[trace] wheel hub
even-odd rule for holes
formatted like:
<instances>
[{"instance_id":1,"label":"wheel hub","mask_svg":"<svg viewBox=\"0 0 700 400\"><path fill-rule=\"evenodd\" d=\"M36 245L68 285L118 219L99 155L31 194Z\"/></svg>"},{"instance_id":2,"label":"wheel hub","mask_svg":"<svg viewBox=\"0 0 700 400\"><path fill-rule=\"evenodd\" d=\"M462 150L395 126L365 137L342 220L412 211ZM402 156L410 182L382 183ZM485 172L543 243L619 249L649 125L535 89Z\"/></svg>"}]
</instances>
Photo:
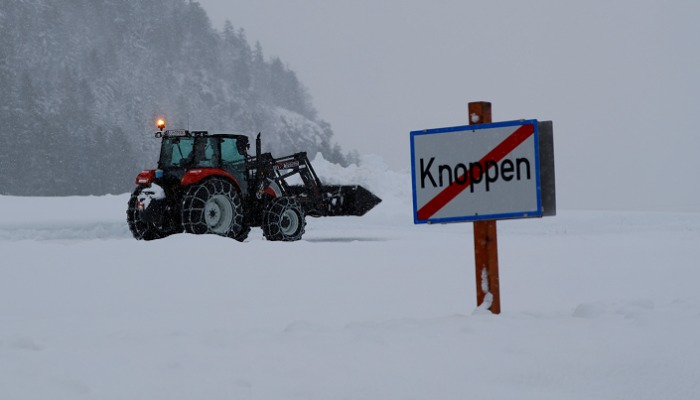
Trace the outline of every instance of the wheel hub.
<instances>
[{"instance_id":1,"label":"wheel hub","mask_svg":"<svg viewBox=\"0 0 700 400\"><path fill-rule=\"evenodd\" d=\"M280 225L281 231L286 235L291 235L295 233L299 226L299 217L294 211L290 210L286 210L281 216Z\"/></svg>"},{"instance_id":2,"label":"wheel hub","mask_svg":"<svg viewBox=\"0 0 700 400\"><path fill-rule=\"evenodd\" d=\"M225 233L229 228L233 219L233 208L227 197L222 195L214 195L205 203L204 212L205 222L210 230L216 233Z\"/></svg>"}]
</instances>

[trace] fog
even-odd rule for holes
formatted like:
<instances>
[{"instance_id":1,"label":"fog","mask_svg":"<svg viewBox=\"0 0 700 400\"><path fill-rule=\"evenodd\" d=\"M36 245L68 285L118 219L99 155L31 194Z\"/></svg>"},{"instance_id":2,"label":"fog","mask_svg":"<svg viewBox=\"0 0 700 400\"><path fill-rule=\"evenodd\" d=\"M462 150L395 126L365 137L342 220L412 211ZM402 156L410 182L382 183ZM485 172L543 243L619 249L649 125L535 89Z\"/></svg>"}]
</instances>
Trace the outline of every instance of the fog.
<instances>
[{"instance_id":1,"label":"fog","mask_svg":"<svg viewBox=\"0 0 700 400\"><path fill-rule=\"evenodd\" d=\"M344 149L379 154L396 170L410 170L409 131L467 124L467 104L472 101L492 101L494 121L530 118L554 121L558 207L570 209L700 210L695 158L700 142L691 120L700 105L700 55L695 17L700 14L700 3L693 1L590 1L586 2L528 1L465 2L461 1L319 1L289 2L281 0L250 1L200 0L218 30L228 18L236 29L245 28L250 41L261 41L267 56L279 56L295 72L309 91L321 117L333 126L336 140Z\"/></svg>"}]
</instances>

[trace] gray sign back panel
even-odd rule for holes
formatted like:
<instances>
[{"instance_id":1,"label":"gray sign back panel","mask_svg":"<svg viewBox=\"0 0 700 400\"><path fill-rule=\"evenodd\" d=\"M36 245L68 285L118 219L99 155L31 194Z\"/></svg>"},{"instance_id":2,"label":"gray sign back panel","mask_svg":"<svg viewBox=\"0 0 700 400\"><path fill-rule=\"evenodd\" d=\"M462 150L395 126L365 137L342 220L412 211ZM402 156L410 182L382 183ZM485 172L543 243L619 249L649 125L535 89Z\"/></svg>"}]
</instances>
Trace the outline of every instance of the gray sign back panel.
<instances>
[{"instance_id":1,"label":"gray sign back panel","mask_svg":"<svg viewBox=\"0 0 700 400\"><path fill-rule=\"evenodd\" d=\"M556 215L556 202L555 179L554 147L553 140L553 125L552 121L540 121L539 126L540 168L540 178L543 216L552 216Z\"/></svg>"}]
</instances>

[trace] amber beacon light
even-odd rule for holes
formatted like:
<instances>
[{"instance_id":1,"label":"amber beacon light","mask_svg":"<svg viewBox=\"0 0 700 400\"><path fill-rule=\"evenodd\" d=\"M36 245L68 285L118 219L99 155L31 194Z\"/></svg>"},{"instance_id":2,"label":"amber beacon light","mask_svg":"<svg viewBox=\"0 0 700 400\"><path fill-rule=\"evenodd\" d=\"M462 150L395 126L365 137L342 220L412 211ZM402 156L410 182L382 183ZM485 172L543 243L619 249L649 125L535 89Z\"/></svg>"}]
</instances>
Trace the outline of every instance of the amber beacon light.
<instances>
[{"instance_id":1,"label":"amber beacon light","mask_svg":"<svg viewBox=\"0 0 700 400\"><path fill-rule=\"evenodd\" d=\"M157 129L158 128L162 132L165 127L165 120L163 119L158 119L156 122Z\"/></svg>"}]
</instances>

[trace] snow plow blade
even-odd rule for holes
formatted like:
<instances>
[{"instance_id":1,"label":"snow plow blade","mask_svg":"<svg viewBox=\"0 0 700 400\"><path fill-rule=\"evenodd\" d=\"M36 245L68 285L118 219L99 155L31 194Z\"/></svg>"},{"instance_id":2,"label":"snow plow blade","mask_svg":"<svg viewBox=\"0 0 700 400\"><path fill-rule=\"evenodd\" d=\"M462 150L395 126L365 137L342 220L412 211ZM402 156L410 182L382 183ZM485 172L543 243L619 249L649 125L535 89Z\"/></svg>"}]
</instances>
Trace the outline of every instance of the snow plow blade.
<instances>
[{"instance_id":1,"label":"snow plow blade","mask_svg":"<svg viewBox=\"0 0 700 400\"><path fill-rule=\"evenodd\" d=\"M329 185L322 187L323 194L327 205L325 216L362 216L381 202L381 199L363 187L358 185Z\"/></svg>"}]
</instances>

